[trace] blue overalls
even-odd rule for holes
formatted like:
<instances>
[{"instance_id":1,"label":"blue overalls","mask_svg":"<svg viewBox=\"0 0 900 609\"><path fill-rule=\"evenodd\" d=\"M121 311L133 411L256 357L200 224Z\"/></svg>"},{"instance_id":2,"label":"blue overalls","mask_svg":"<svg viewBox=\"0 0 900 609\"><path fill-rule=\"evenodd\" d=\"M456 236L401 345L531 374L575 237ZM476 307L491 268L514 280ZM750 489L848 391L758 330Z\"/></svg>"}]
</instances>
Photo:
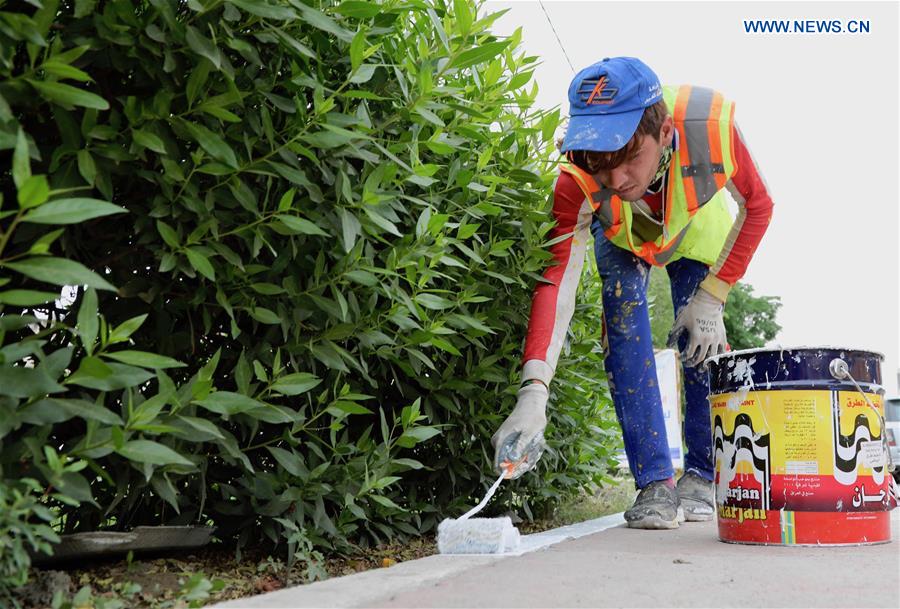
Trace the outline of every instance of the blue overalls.
<instances>
[{"instance_id":1,"label":"blue overalls","mask_svg":"<svg viewBox=\"0 0 900 609\"><path fill-rule=\"evenodd\" d=\"M671 478L674 474L667 437L656 371L647 299L650 265L630 252L611 243L603 234L603 228L595 216L591 228L595 241L595 255L602 282L602 297L606 342L604 346L606 371L617 417L623 434L625 450L637 487L642 488L653 481ZM701 367L682 366L686 401L684 415L685 470L712 481L714 472L711 448L711 428L708 400L709 384L707 371ZM702 262L680 257L665 267L670 279L675 316L684 307L708 273L709 267ZM687 336L683 333L678 348L686 348Z\"/></svg>"}]
</instances>

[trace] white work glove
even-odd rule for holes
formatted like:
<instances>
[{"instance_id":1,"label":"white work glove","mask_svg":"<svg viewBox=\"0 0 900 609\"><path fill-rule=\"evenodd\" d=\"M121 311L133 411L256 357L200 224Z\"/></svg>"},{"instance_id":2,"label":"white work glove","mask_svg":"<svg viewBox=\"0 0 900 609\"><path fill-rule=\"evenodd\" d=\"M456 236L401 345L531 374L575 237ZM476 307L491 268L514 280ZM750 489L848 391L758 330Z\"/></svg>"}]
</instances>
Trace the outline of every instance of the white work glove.
<instances>
[{"instance_id":1,"label":"white work glove","mask_svg":"<svg viewBox=\"0 0 900 609\"><path fill-rule=\"evenodd\" d=\"M515 465L508 477L512 479L517 478L534 467L542 454L545 446L543 433L546 426L546 406L548 399L548 388L539 382L534 382L521 387L517 394L517 406L492 437L491 441L495 451L494 467L497 472L508 471L500 465L507 462Z\"/></svg>"},{"instance_id":2,"label":"white work glove","mask_svg":"<svg viewBox=\"0 0 900 609\"><path fill-rule=\"evenodd\" d=\"M724 303L703 288L698 288L694 295L676 318L668 340L668 347L678 349L678 340L682 332L688 332L687 347L682 354L683 360L687 366L696 366L704 362L705 358L726 352L727 339L723 318Z\"/></svg>"}]
</instances>

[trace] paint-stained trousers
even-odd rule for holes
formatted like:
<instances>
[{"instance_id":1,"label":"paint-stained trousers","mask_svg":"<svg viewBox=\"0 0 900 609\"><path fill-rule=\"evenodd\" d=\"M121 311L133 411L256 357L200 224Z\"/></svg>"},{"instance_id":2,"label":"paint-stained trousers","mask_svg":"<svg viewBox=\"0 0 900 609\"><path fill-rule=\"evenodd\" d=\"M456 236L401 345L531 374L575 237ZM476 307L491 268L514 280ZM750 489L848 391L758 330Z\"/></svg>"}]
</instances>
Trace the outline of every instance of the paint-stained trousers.
<instances>
[{"instance_id":1,"label":"paint-stained trousers","mask_svg":"<svg viewBox=\"0 0 900 609\"><path fill-rule=\"evenodd\" d=\"M650 265L624 249L612 244L604 235L599 221L595 218L591 228L595 241L595 255L602 282L602 298L606 339L605 352L605 365L615 409L623 434L625 451L638 489L654 481L667 479L674 475L657 378L647 300ZM708 375L705 368L682 366L685 391L684 427L685 471L693 472L708 480L713 480L712 442L708 398L709 386ZM698 261L681 258L665 266L670 280L675 316L685 306L707 274L710 267ZM678 346L685 349L688 336L683 335Z\"/></svg>"}]
</instances>

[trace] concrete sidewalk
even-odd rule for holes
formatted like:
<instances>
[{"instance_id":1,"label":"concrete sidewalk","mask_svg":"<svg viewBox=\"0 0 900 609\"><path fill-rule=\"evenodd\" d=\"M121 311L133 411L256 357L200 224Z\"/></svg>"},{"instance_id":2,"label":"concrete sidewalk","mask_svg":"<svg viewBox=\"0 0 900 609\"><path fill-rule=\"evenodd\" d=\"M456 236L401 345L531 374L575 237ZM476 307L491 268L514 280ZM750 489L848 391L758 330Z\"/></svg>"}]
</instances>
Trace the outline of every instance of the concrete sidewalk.
<instances>
[{"instance_id":1,"label":"concrete sidewalk","mask_svg":"<svg viewBox=\"0 0 900 609\"><path fill-rule=\"evenodd\" d=\"M900 607L900 510L892 511L893 541L889 544L853 547L794 547L733 545L718 541L715 523L685 523L676 531L642 531L616 527L518 556L433 556L380 569L222 604L216 607L718 607Z\"/></svg>"}]
</instances>

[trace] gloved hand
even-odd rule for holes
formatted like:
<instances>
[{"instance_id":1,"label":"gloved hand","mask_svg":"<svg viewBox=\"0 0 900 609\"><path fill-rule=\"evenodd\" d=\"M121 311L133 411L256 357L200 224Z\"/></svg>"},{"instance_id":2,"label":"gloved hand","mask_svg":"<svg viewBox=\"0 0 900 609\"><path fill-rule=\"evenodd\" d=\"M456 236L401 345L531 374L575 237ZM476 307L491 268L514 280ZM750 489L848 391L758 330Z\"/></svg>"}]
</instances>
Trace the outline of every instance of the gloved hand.
<instances>
[{"instance_id":1,"label":"gloved hand","mask_svg":"<svg viewBox=\"0 0 900 609\"><path fill-rule=\"evenodd\" d=\"M701 287L699 287L691 299L676 318L668 339L668 347L678 349L678 340L682 332L688 332L688 340L686 348L682 355L687 366L696 366L702 363L706 358L726 351L727 340L723 317L724 303Z\"/></svg>"},{"instance_id":2,"label":"gloved hand","mask_svg":"<svg viewBox=\"0 0 900 609\"><path fill-rule=\"evenodd\" d=\"M545 446L543 433L546 426L546 406L548 399L548 388L541 383L535 382L521 387L517 394L517 406L493 436L491 442L495 449L494 467L497 472L505 471L501 466L504 461L518 464L512 471L511 479L517 478L534 467L542 454Z\"/></svg>"}]
</instances>

